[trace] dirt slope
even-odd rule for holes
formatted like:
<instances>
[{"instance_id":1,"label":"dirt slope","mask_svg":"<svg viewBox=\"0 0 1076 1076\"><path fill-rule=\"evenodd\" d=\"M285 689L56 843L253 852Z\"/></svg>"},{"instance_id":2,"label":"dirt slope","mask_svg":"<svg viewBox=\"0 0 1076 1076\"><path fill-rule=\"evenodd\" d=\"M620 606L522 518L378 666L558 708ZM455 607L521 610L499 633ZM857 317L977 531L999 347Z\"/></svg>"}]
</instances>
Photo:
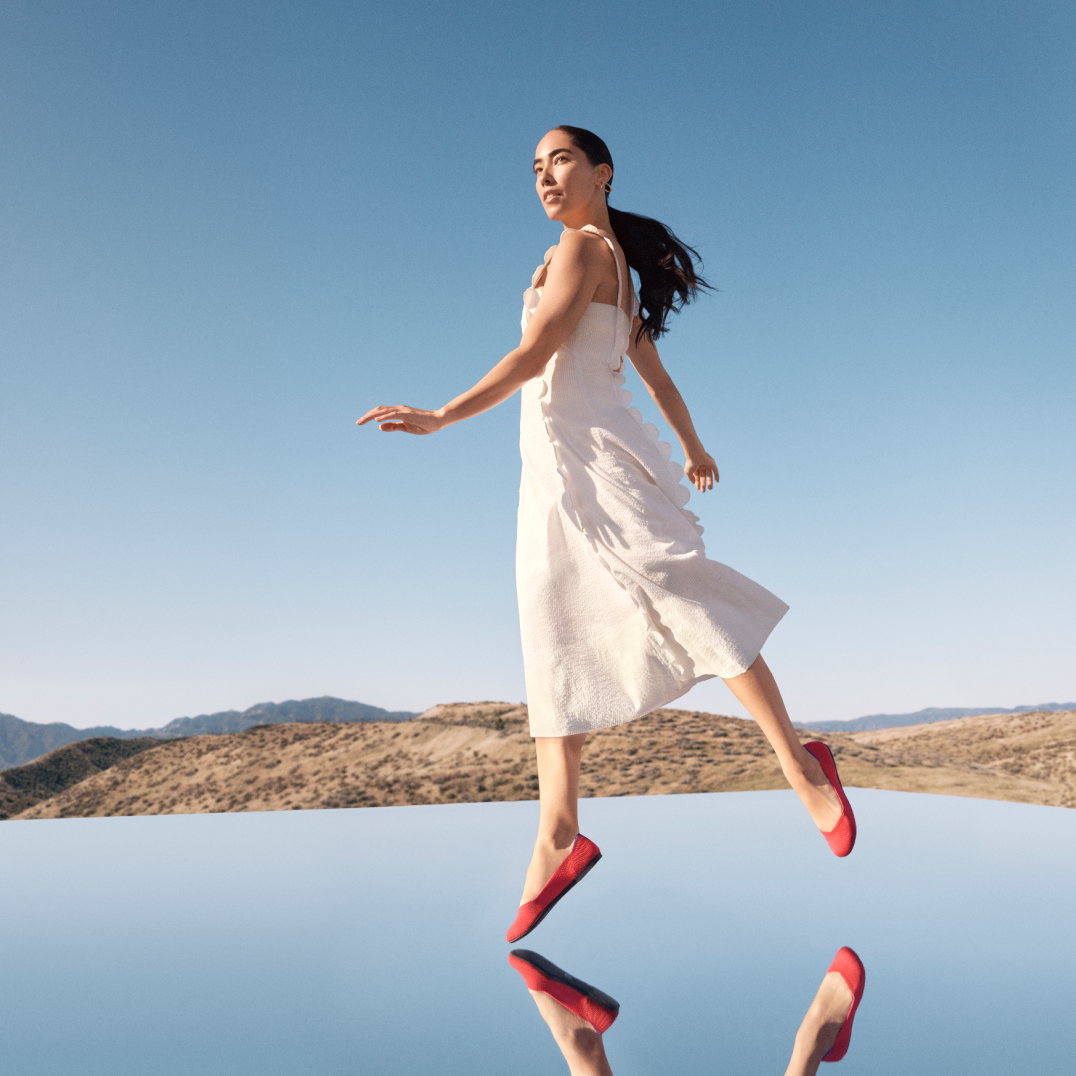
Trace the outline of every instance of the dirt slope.
<instances>
[{"instance_id":1,"label":"dirt slope","mask_svg":"<svg viewBox=\"0 0 1076 1076\"><path fill-rule=\"evenodd\" d=\"M1076 807L1076 711L983 715L922 725L854 733L850 737L867 750L876 751L892 773L891 784L881 774L867 787L895 788Z\"/></svg>"},{"instance_id":2,"label":"dirt slope","mask_svg":"<svg viewBox=\"0 0 1076 1076\"><path fill-rule=\"evenodd\" d=\"M123 761L23 811L18 817L31 818L324 808L525 799L538 798L534 746L527 733L525 706L501 703L439 705L410 723L288 724L256 727L240 734L203 736L171 741ZM801 739L823 738L833 749L847 785L1076 806L1076 712L976 716L940 723L858 733L816 735L802 729ZM584 753L580 790L584 796L601 796L787 788L768 745L752 721L666 709L643 719L593 735Z\"/></svg>"},{"instance_id":3,"label":"dirt slope","mask_svg":"<svg viewBox=\"0 0 1076 1076\"><path fill-rule=\"evenodd\" d=\"M89 777L110 768L118 762L146 750L158 747L161 741L151 738L120 739L113 737L93 737L57 748L30 763L0 771L0 820L13 816L82 782Z\"/></svg>"}]
</instances>

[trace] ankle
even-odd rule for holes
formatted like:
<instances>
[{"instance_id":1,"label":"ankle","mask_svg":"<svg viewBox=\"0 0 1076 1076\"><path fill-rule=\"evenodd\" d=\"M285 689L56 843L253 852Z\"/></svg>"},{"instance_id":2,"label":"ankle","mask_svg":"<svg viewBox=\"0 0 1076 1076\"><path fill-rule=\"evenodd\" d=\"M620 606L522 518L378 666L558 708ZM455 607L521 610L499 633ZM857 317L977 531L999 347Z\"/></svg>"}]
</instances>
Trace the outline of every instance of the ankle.
<instances>
[{"instance_id":1,"label":"ankle","mask_svg":"<svg viewBox=\"0 0 1076 1076\"><path fill-rule=\"evenodd\" d=\"M822 767L817 758L801 746L799 752L786 761L782 761L782 767L788 780L795 788L797 784L819 786L828 786L829 782Z\"/></svg>"},{"instance_id":2,"label":"ankle","mask_svg":"<svg viewBox=\"0 0 1076 1076\"><path fill-rule=\"evenodd\" d=\"M794 754L790 754L780 760L783 773L790 785L794 788L800 787L812 783L809 768L810 755L806 751L802 752L803 757Z\"/></svg>"},{"instance_id":3,"label":"ankle","mask_svg":"<svg viewBox=\"0 0 1076 1076\"><path fill-rule=\"evenodd\" d=\"M548 829L543 828L538 835L538 842L548 850L559 852L571 847L579 832L578 825L571 822L557 822L555 827Z\"/></svg>"},{"instance_id":4,"label":"ankle","mask_svg":"<svg viewBox=\"0 0 1076 1076\"><path fill-rule=\"evenodd\" d=\"M566 1058L570 1056L575 1060L591 1066L600 1055L602 1050L601 1037L590 1025L583 1027L573 1027L564 1031L558 1040L558 1044Z\"/></svg>"}]
</instances>

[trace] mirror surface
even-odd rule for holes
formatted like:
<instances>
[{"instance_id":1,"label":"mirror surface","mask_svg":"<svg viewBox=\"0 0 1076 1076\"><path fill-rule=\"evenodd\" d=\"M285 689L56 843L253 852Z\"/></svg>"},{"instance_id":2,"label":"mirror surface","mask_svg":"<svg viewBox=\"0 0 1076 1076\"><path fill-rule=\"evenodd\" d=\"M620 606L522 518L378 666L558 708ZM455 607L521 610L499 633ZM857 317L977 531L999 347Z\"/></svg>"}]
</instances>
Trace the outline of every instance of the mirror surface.
<instances>
[{"instance_id":1,"label":"mirror surface","mask_svg":"<svg viewBox=\"0 0 1076 1076\"><path fill-rule=\"evenodd\" d=\"M860 840L848 860L834 858L790 791L585 800L581 804L582 830L602 848L603 859L532 934L513 946L505 942L536 830L536 802L323 811L5 822L1 824L0 1023L4 1070L26 1076L159 1074L560 1074L568 1069L507 953L525 946L613 997L622 1007L604 1042L615 1074L783 1074L797 1026L838 948L854 947L866 965L867 985L848 1053L836 1073L1071 1073L1076 1049L1076 916L1076 811L1010 803L852 789Z\"/></svg>"}]
</instances>

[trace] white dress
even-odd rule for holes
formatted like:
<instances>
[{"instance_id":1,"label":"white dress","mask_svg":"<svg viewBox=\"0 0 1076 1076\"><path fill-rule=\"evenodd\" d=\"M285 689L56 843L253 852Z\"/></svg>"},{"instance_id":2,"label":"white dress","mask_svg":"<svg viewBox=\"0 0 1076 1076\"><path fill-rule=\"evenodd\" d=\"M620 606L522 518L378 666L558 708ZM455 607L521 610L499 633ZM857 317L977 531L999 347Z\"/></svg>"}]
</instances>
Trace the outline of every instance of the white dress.
<instances>
[{"instance_id":1,"label":"white dress","mask_svg":"<svg viewBox=\"0 0 1076 1076\"><path fill-rule=\"evenodd\" d=\"M618 258L618 304L591 303L574 331L540 374L522 388L520 441L522 468L517 541L517 586L531 736L564 736L609 727L635 719L671 702L705 679L738 675L749 667L788 606L769 591L723 564L707 559L698 518L684 507L689 499L682 467L670 462L671 448L633 406L621 370L632 323L619 304L623 288ZM522 325L524 330L540 301L541 289L532 286L525 292Z\"/></svg>"}]
</instances>

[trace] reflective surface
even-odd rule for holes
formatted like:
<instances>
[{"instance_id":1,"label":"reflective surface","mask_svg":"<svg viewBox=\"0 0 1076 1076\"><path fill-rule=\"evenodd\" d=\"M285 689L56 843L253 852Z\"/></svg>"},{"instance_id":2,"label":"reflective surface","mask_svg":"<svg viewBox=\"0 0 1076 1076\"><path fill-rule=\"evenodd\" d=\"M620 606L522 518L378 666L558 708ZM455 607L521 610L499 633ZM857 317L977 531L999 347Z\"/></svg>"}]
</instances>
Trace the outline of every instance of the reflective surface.
<instances>
[{"instance_id":1,"label":"reflective surface","mask_svg":"<svg viewBox=\"0 0 1076 1076\"><path fill-rule=\"evenodd\" d=\"M568 1070L519 975L508 964L504 931L513 917L538 818L536 802L231 815L0 823L0 1066L21 1076L76 1074L564 1073ZM833 858L791 791L592 800L581 803L583 831L602 847L603 861L522 944L618 999L622 1009L604 1041L614 1073L784 1073L795 1032L836 949L850 944L869 971L848 1054L834 1073L1071 1073L1076 1044L1072 1007L1076 991L1076 812L1063 809L854 789L860 841L847 861Z\"/></svg>"}]
</instances>

